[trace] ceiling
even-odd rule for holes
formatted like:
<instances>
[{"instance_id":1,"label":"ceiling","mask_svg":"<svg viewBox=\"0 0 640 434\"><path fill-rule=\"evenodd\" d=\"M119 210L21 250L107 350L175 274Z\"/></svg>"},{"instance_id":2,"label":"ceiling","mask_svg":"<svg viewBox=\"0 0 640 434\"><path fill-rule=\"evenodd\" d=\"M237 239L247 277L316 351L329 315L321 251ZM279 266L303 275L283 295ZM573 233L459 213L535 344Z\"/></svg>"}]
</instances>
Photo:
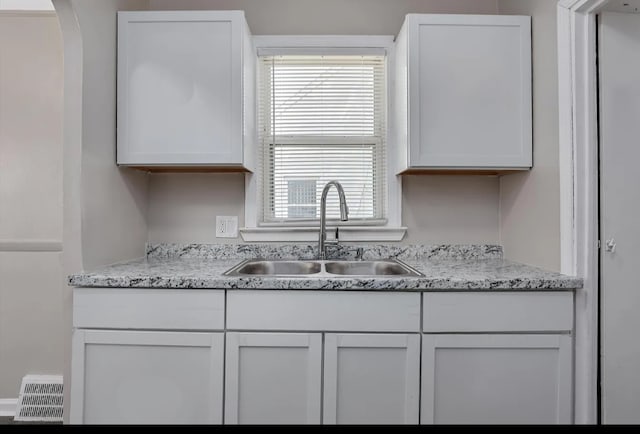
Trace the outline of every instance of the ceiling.
<instances>
[{"instance_id":1,"label":"ceiling","mask_svg":"<svg viewBox=\"0 0 640 434\"><path fill-rule=\"evenodd\" d=\"M640 13L640 0L611 0L603 10L608 11L628 13Z\"/></svg>"},{"instance_id":2,"label":"ceiling","mask_svg":"<svg viewBox=\"0 0 640 434\"><path fill-rule=\"evenodd\" d=\"M0 0L0 10L54 10L51 0Z\"/></svg>"}]
</instances>

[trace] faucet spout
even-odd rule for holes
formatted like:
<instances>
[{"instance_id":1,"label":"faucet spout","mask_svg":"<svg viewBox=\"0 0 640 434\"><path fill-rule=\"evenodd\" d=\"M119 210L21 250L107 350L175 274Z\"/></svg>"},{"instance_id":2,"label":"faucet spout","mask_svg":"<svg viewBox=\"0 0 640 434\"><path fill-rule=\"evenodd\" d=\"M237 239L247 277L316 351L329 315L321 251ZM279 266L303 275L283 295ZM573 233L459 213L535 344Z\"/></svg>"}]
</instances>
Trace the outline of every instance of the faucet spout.
<instances>
[{"instance_id":1,"label":"faucet spout","mask_svg":"<svg viewBox=\"0 0 640 434\"><path fill-rule=\"evenodd\" d=\"M326 200L329 189L333 186L335 187L339 196L340 212L340 217L341 221L348 221L348 207L347 205L343 187L338 181L330 181L325 186L322 192L320 204L320 225L319 232L318 255L318 259L322 260L326 259L326 249L325 245L326 239Z\"/></svg>"}]
</instances>

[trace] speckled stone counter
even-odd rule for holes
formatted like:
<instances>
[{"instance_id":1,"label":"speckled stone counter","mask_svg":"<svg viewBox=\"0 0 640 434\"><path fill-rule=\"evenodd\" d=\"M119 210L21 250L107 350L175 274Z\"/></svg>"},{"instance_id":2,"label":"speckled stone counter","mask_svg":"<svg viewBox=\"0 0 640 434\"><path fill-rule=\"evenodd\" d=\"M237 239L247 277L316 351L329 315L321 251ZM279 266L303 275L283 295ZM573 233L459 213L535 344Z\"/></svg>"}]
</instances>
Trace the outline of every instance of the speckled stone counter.
<instances>
[{"instance_id":1,"label":"speckled stone counter","mask_svg":"<svg viewBox=\"0 0 640 434\"><path fill-rule=\"evenodd\" d=\"M502 259L502 247L493 245L434 245L428 246L386 245L345 245L332 252L332 259L353 259L357 247L364 247L364 260L395 258L423 273L423 277L379 276L366 278L323 274L298 277L242 276L225 276L223 273L245 259L254 258L285 259L314 259L316 245L235 244L221 245L191 244L187 245L156 244L147 246L147 256L140 259L111 265L95 270L69 276L69 285L80 287L159 288L274 289L327 290L441 291L452 290L480 291L485 290L571 290L583 287L581 279Z\"/></svg>"}]
</instances>

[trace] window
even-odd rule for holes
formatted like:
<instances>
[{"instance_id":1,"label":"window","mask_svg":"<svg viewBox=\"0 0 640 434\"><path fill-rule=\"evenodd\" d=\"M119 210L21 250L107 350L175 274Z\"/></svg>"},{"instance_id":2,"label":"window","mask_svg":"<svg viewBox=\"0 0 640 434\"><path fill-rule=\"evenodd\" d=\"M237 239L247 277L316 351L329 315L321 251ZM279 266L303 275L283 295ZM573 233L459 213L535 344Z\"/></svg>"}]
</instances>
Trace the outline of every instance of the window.
<instances>
[{"instance_id":1,"label":"window","mask_svg":"<svg viewBox=\"0 0 640 434\"><path fill-rule=\"evenodd\" d=\"M261 160L260 188L261 206L260 225L276 224L317 225L322 189L328 181L337 180L342 184L349 205L349 224L386 224L386 76L384 55L320 55L297 54L293 55L268 55L259 57L258 129ZM339 202L335 190L331 190L327 200L327 219L339 218Z\"/></svg>"},{"instance_id":2,"label":"window","mask_svg":"<svg viewBox=\"0 0 640 434\"><path fill-rule=\"evenodd\" d=\"M394 137L390 124L389 93L396 71L393 62L394 37L390 36L341 36L325 35L283 36L253 36L257 54L257 115L258 163L255 173L247 175L245 186L245 226L239 229L243 239L249 242L266 241L308 242L318 240L319 201L326 181L337 180L344 186L349 209L349 222L338 221L339 207L335 188L330 190L327 203L327 225L340 225L340 241L400 241L407 230L401 226L402 195L400 178L395 173L398 155L389 148L389 137Z\"/></svg>"},{"instance_id":3,"label":"window","mask_svg":"<svg viewBox=\"0 0 640 434\"><path fill-rule=\"evenodd\" d=\"M287 188L288 194L287 203L286 218L292 219L301 218L315 218L317 213L317 199L317 181L314 179L310 180L287 180Z\"/></svg>"}]
</instances>

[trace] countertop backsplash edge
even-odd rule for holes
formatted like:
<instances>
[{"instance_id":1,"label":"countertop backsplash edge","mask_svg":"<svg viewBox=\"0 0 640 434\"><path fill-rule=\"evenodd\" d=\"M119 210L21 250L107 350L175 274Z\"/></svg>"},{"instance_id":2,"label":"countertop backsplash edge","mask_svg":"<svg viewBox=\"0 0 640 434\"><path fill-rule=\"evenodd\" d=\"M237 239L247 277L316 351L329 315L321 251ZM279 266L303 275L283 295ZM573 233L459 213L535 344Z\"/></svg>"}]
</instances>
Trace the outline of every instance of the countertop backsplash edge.
<instances>
[{"instance_id":1,"label":"countertop backsplash edge","mask_svg":"<svg viewBox=\"0 0 640 434\"><path fill-rule=\"evenodd\" d=\"M187 244L167 243L146 243L146 259L234 259L241 260L253 258L286 259L315 259L317 252L317 244L302 243L298 244L247 243L229 244L216 244L194 243ZM402 260L468 260L503 259L503 246L490 244L435 244L427 245L375 244L348 244L344 243L331 248L331 258L345 260L356 259L357 249L362 247L363 251L362 259L369 260L392 258Z\"/></svg>"}]
</instances>

